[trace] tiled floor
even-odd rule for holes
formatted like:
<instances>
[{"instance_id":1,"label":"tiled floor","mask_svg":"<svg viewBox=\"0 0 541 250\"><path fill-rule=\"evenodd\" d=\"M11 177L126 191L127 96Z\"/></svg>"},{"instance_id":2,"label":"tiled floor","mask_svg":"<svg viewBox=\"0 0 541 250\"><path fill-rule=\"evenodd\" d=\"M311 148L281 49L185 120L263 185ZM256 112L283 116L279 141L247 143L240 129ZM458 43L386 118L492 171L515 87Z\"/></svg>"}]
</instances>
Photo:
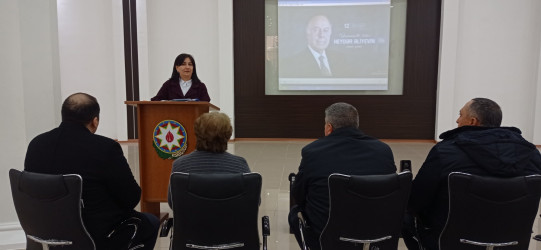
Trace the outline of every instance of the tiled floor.
<instances>
[{"instance_id":1,"label":"tiled floor","mask_svg":"<svg viewBox=\"0 0 541 250\"><path fill-rule=\"evenodd\" d=\"M244 157L247 161L252 171L260 173L263 177L262 200L260 207L260 216L266 215L270 216L271 234L268 240L268 248L272 250L280 250L299 249L293 235L289 234L287 219L289 204L289 183L287 179L289 173L296 172L301 159L300 152L303 147L311 141L305 140L297 140L293 141L237 141L229 144L228 151L234 154ZM407 159L412 161L412 170L415 175L424 161L426 156L434 143L430 142L417 142L387 141L393 151L397 167L401 160ZM134 174L138 179L138 147L136 143L123 143L124 151L133 169ZM169 249L169 238L159 238L155 249ZM541 244L532 239L529 249L541 250ZM534 225L534 233L539 233L541 228L538 224L538 218ZM170 211L166 203L162 203L161 207L162 211ZM398 250L406 249L401 239Z\"/></svg>"}]
</instances>

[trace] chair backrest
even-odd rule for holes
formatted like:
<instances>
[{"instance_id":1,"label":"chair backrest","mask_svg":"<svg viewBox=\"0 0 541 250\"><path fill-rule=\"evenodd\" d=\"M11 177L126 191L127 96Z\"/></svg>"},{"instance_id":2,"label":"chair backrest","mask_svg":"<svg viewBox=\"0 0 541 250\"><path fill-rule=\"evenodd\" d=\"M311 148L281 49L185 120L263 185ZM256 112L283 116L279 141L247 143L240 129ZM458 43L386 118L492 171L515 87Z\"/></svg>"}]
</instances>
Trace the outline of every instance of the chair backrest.
<instances>
[{"instance_id":1,"label":"chair backrest","mask_svg":"<svg viewBox=\"0 0 541 250\"><path fill-rule=\"evenodd\" d=\"M37 243L29 238L36 238L45 241L68 241L72 244L62 246L62 249L77 249L81 250L90 249L95 249L94 243L84 226L81 215L82 178L78 175L54 175L35 173L11 169L9 173L11 186L12 195L18 218L24 231L27 236L27 249L42 249L42 244Z\"/></svg>"},{"instance_id":2,"label":"chair backrest","mask_svg":"<svg viewBox=\"0 0 541 250\"><path fill-rule=\"evenodd\" d=\"M397 174L351 176L339 174L332 174L329 178L330 211L328 221L320 237L321 250L339 249L344 250L363 248L354 242L358 240L368 242L374 239L370 249L397 249L403 219L411 187L412 173L408 171Z\"/></svg>"},{"instance_id":3,"label":"chair backrest","mask_svg":"<svg viewBox=\"0 0 541 250\"><path fill-rule=\"evenodd\" d=\"M258 213L262 179L259 173L231 174L199 174L173 173L170 180L174 221L173 226L172 249L189 249L187 245L213 247L230 244L238 244L238 249L249 249L254 250L260 248L258 232Z\"/></svg>"},{"instance_id":4,"label":"chair backrest","mask_svg":"<svg viewBox=\"0 0 541 250\"><path fill-rule=\"evenodd\" d=\"M479 249L479 247L468 243L461 243L461 239L482 243L504 243L515 242L519 244L509 246L502 249L528 249L533 224L537 214L541 191L541 176L536 175L508 178L482 177L464 173L453 172L448 176L449 196L449 212L446 224L440 236L440 249Z\"/></svg>"}]
</instances>

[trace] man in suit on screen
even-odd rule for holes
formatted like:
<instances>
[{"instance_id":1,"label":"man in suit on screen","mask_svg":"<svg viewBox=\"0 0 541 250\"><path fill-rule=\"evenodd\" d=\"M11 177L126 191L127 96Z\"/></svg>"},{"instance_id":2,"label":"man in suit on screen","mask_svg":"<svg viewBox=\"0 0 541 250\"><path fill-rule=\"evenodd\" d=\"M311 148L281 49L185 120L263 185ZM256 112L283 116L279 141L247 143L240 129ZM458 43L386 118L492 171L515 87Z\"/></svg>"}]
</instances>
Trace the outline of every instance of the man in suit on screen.
<instances>
[{"instance_id":1,"label":"man in suit on screen","mask_svg":"<svg viewBox=\"0 0 541 250\"><path fill-rule=\"evenodd\" d=\"M326 51L331 41L332 30L332 26L328 18L324 15L315 15L308 22L305 30L307 45L307 47L299 53L291 57L285 59L283 67L281 67L281 76L286 77L331 77L341 70L335 66L341 59L339 55L331 51Z\"/></svg>"}]
</instances>

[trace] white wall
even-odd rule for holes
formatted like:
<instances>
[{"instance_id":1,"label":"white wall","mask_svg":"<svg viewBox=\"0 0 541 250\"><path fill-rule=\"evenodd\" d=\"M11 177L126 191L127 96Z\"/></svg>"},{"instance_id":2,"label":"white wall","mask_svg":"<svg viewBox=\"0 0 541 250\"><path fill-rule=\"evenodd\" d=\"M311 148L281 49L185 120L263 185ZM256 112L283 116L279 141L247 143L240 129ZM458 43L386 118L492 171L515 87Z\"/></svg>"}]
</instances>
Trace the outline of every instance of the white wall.
<instances>
[{"instance_id":1,"label":"white wall","mask_svg":"<svg viewBox=\"0 0 541 250\"><path fill-rule=\"evenodd\" d=\"M234 55L233 46L234 48L233 39L233 7L232 0L219 0L221 1L216 1L218 5L218 58L219 70L218 74L219 96L216 101L211 101L221 108L221 112L228 114L231 118L232 124L235 124L234 109ZM236 136L233 130L233 138Z\"/></svg>"},{"instance_id":2,"label":"white wall","mask_svg":"<svg viewBox=\"0 0 541 250\"><path fill-rule=\"evenodd\" d=\"M123 102L125 98L124 62L122 24L122 7L119 1L102 0L86 1L58 0L58 36L60 52L61 92L62 100L71 94L77 92L85 92L95 96L100 104L100 124L97 133L113 138L126 139L126 133L118 134L125 126L126 114Z\"/></svg>"},{"instance_id":3,"label":"white wall","mask_svg":"<svg viewBox=\"0 0 541 250\"><path fill-rule=\"evenodd\" d=\"M460 0L443 0L440 60L436 136L449 129L456 127L455 121L459 110L467 101L475 97L487 97L499 103L503 111L503 125L520 127L525 138L537 144L541 144L541 135L535 134L540 133L541 107L539 93L541 87L539 62L540 58L541 16L537 13L541 12L541 0L519 0L515 1L497 0L480 0L476 1Z\"/></svg>"},{"instance_id":4,"label":"white wall","mask_svg":"<svg viewBox=\"0 0 541 250\"><path fill-rule=\"evenodd\" d=\"M0 116L3 120L0 124L0 158L2 162L0 170L0 198L4 201L0 205L0 231L11 229L18 226L17 218L13 206L9 184L8 172L10 168L22 169L26 151L27 143L36 135L57 126L60 120L59 109L60 103L58 59L56 9L56 1L6 0L0 2L0 89Z\"/></svg>"},{"instance_id":5,"label":"white wall","mask_svg":"<svg viewBox=\"0 0 541 250\"><path fill-rule=\"evenodd\" d=\"M125 120L124 104L124 70L121 17L121 5L108 0L90 1L49 0L45 1L25 0L1 0L0 6L0 85L0 114L3 120L0 124L0 157L2 161L0 168L0 198L4 201L0 205L0 232L19 228L11 197L8 174L10 168L22 169L28 142L36 135L56 127L60 122L60 109L62 102L69 94L80 91L87 92L97 97L101 105L101 121L98 133L117 139L120 130L125 138L125 127L117 129L121 119L117 120L117 113L121 113ZM0 234L1 243L6 239Z\"/></svg>"},{"instance_id":6,"label":"white wall","mask_svg":"<svg viewBox=\"0 0 541 250\"><path fill-rule=\"evenodd\" d=\"M35 136L59 124L60 120L60 115L57 111L61 105L60 96L58 53L56 1L40 1L24 0L19 2L21 43L22 71L25 109L24 114L25 114L27 139L28 142Z\"/></svg>"},{"instance_id":7,"label":"white wall","mask_svg":"<svg viewBox=\"0 0 541 250\"><path fill-rule=\"evenodd\" d=\"M534 126L534 135L533 142L537 145L541 145L541 92L541 49L539 53L538 66L537 88L537 90L535 96L536 96L535 113L535 118L533 128Z\"/></svg>"},{"instance_id":8,"label":"white wall","mask_svg":"<svg viewBox=\"0 0 541 250\"><path fill-rule=\"evenodd\" d=\"M161 86L171 75L175 58L181 53L187 53L192 54L195 60L199 78L207 85L209 94L213 103L219 102L218 66L218 16L217 1L163 0L161 1L146 1L147 13L149 73L150 96L140 98L148 100L157 93ZM144 39L140 36L139 40Z\"/></svg>"},{"instance_id":9,"label":"white wall","mask_svg":"<svg viewBox=\"0 0 541 250\"><path fill-rule=\"evenodd\" d=\"M3 161L0 165L0 196L5 202L0 203L0 222L5 224L16 222L17 218L12 203L9 183L8 172L10 168L22 169L26 147L26 136L24 106L23 74L22 70L21 41L21 36L19 6L17 0L10 1L0 1L0 80L2 91L0 91L0 117L4 118L0 125L0 135L2 146L0 152L0 157Z\"/></svg>"}]
</instances>

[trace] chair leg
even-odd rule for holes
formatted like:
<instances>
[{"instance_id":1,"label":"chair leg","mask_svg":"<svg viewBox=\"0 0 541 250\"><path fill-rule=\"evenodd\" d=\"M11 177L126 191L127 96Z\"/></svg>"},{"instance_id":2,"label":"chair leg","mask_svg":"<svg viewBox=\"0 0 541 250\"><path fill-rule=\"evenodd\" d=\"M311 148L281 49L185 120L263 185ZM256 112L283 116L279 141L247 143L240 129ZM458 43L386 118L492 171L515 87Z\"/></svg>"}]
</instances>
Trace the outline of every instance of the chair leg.
<instances>
[{"instance_id":1,"label":"chair leg","mask_svg":"<svg viewBox=\"0 0 541 250\"><path fill-rule=\"evenodd\" d=\"M262 224L263 242L263 250L267 250L267 236L271 235L270 234L270 226L269 217L267 216L263 216L262 219Z\"/></svg>"},{"instance_id":2,"label":"chair leg","mask_svg":"<svg viewBox=\"0 0 541 250\"><path fill-rule=\"evenodd\" d=\"M27 238L38 243L42 245L43 250L49 250L49 245L58 246L72 245L72 243L71 241L53 240L44 240L40 238L31 235L27 235Z\"/></svg>"},{"instance_id":3,"label":"chair leg","mask_svg":"<svg viewBox=\"0 0 541 250\"><path fill-rule=\"evenodd\" d=\"M169 218L162 223L159 237L167 237L169 234L169 232L173 226L174 220L174 218Z\"/></svg>"},{"instance_id":4,"label":"chair leg","mask_svg":"<svg viewBox=\"0 0 541 250\"><path fill-rule=\"evenodd\" d=\"M300 233L302 241L302 247L303 249L301 250L308 250L306 244L304 237L303 228L302 229L302 224L303 223L299 222Z\"/></svg>"},{"instance_id":5,"label":"chair leg","mask_svg":"<svg viewBox=\"0 0 541 250\"><path fill-rule=\"evenodd\" d=\"M363 250L368 250L370 249L370 245L371 243L375 243L391 239L393 237L391 236L387 236L383 237L375 239L364 239L366 240L355 239L343 237L339 237L340 242L341 241L350 242L357 244L363 244Z\"/></svg>"},{"instance_id":6,"label":"chair leg","mask_svg":"<svg viewBox=\"0 0 541 250\"><path fill-rule=\"evenodd\" d=\"M495 246L496 247L502 247L518 245L518 241L505 242L495 243L490 243L480 242L464 239L462 239L458 240L462 243L469 244L477 246L482 246L486 247L487 250L493 250Z\"/></svg>"}]
</instances>

